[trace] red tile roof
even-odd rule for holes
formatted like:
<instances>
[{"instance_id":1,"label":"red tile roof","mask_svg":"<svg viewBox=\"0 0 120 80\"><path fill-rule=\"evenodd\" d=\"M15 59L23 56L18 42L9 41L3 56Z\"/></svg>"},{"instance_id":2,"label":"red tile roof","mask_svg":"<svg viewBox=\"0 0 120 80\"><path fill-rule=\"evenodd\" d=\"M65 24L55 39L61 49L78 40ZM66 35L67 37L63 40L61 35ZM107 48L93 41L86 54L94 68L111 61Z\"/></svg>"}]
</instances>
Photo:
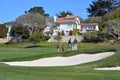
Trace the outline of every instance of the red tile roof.
<instances>
[{"instance_id":1,"label":"red tile roof","mask_svg":"<svg viewBox=\"0 0 120 80\"><path fill-rule=\"evenodd\" d=\"M72 22L76 22L76 18L79 16L67 16L63 18L58 18L56 22L54 23L63 23Z\"/></svg>"},{"instance_id":2,"label":"red tile roof","mask_svg":"<svg viewBox=\"0 0 120 80\"><path fill-rule=\"evenodd\" d=\"M78 17L79 16L66 16L65 19L74 19Z\"/></svg>"},{"instance_id":3,"label":"red tile roof","mask_svg":"<svg viewBox=\"0 0 120 80\"><path fill-rule=\"evenodd\" d=\"M58 18L56 22L56 23L60 23L64 21L64 18Z\"/></svg>"}]
</instances>

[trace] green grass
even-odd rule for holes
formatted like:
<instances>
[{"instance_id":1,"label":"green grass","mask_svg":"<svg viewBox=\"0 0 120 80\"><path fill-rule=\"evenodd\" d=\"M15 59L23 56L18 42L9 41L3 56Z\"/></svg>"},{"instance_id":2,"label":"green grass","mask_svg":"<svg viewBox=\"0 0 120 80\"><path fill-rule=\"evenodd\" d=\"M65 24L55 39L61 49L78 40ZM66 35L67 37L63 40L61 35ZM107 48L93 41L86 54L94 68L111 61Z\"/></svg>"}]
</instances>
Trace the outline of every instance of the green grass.
<instances>
[{"instance_id":1,"label":"green grass","mask_svg":"<svg viewBox=\"0 0 120 80\"><path fill-rule=\"evenodd\" d=\"M55 53L56 50L53 48L0 48L0 61L10 61L14 60L12 61L19 60L31 60L39 58L39 56L42 56L46 54L48 55L52 53Z\"/></svg>"},{"instance_id":2,"label":"green grass","mask_svg":"<svg viewBox=\"0 0 120 80\"><path fill-rule=\"evenodd\" d=\"M116 66L120 65L120 47L119 43L117 43L113 45L109 43L96 43L98 44L90 43L79 43L78 48L80 50L76 51L67 51L67 44L65 43L61 43L61 45L64 44L65 46L65 52L63 52L57 53L57 51L55 47L56 43L45 43L37 44L41 47L33 48L24 48L27 46L31 46L31 44L24 43L20 44L0 45L0 61L11 61L31 60L45 57L58 56L69 56L82 53L89 53L93 54L97 52L116 51L116 54L110 57L106 58L102 60L84 64L74 66L62 67L18 67L20 66L15 67L6 65L7 64L0 63L0 80L120 80L120 71L97 71L93 69L96 67L112 66Z\"/></svg>"}]
</instances>

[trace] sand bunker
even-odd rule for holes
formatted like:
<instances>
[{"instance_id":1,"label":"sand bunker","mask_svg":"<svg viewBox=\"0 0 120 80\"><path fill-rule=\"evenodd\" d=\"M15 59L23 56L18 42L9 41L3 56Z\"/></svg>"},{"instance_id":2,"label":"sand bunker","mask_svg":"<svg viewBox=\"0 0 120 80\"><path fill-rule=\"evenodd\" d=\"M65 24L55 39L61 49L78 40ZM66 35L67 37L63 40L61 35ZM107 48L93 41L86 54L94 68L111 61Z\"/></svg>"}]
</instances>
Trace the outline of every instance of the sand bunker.
<instances>
[{"instance_id":1,"label":"sand bunker","mask_svg":"<svg viewBox=\"0 0 120 80\"><path fill-rule=\"evenodd\" d=\"M116 53L114 52L103 52L105 53L90 54L80 54L68 57L53 57L40 59L31 61L24 61L10 62L3 62L6 64L13 66L27 66L36 67L40 66L41 67L56 66L71 66L81 64L95 61L100 60L113 55Z\"/></svg>"},{"instance_id":2,"label":"sand bunker","mask_svg":"<svg viewBox=\"0 0 120 80\"><path fill-rule=\"evenodd\" d=\"M109 67L99 68L95 68L95 70L120 70L120 66L116 66L118 67Z\"/></svg>"}]
</instances>

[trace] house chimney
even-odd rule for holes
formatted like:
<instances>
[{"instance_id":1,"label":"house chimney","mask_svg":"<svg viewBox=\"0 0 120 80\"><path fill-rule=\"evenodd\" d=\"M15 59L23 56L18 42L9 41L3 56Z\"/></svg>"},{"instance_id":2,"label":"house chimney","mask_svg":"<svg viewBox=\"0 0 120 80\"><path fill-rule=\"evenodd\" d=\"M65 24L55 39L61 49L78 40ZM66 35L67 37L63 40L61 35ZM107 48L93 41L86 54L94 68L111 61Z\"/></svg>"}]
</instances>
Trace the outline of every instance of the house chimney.
<instances>
[{"instance_id":1,"label":"house chimney","mask_svg":"<svg viewBox=\"0 0 120 80\"><path fill-rule=\"evenodd\" d=\"M57 18L57 16L54 16L54 22L56 22Z\"/></svg>"},{"instance_id":2,"label":"house chimney","mask_svg":"<svg viewBox=\"0 0 120 80\"><path fill-rule=\"evenodd\" d=\"M69 16L71 15L66 15Z\"/></svg>"}]
</instances>

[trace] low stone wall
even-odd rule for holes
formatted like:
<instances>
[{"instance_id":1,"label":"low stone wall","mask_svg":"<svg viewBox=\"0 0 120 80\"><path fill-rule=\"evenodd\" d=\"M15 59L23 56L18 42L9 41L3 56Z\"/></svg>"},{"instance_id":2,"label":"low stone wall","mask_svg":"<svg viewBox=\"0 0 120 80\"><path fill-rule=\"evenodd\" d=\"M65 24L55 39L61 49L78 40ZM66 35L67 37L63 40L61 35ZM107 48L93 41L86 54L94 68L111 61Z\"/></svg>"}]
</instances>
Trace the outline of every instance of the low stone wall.
<instances>
[{"instance_id":1,"label":"low stone wall","mask_svg":"<svg viewBox=\"0 0 120 80\"><path fill-rule=\"evenodd\" d=\"M0 44L2 44L6 43L11 40L11 38L7 39L9 38L0 38Z\"/></svg>"},{"instance_id":2,"label":"low stone wall","mask_svg":"<svg viewBox=\"0 0 120 80\"><path fill-rule=\"evenodd\" d=\"M80 42L84 39L83 38L82 36L62 36L62 38L61 42L68 42L68 41L71 37L71 41L72 43L75 37L78 41L79 42ZM56 42L58 41L54 40L54 36L50 36L52 37L47 41L50 42Z\"/></svg>"}]
</instances>

